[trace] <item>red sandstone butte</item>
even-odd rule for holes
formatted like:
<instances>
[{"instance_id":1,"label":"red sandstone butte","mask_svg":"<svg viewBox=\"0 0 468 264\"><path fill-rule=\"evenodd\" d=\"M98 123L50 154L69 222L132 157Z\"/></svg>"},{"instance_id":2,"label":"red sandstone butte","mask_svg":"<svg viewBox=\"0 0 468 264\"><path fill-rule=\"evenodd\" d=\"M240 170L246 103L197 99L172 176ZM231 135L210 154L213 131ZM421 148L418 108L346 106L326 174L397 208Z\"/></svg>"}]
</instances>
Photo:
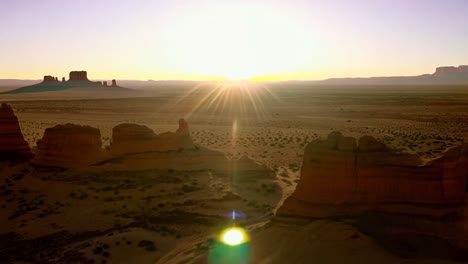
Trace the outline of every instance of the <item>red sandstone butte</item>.
<instances>
[{"instance_id":1,"label":"red sandstone butte","mask_svg":"<svg viewBox=\"0 0 468 264\"><path fill-rule=\"evenodd\" d=\"M37 144L37 152L35 157L31 162L32 164L42 166L70 168L82 166L91 164L98 161L102 158L101 139L101 135L99 129L88 126L84 126L72 124L66 124L64 125L59 125L46 129L43 137Z\"/></svg>"},{"instance_id":2,"label":"red sandstone butte","mask_svg":"<svg viewBox=\"0 0 468 264\"><path fill-rule=\"evenodd\" d=\"M15 156L19 156L29 158L33 155L32 154L29 144L25 141L22 133L20 128L18 120L14 113L13 109L9 105L5 104L1 104L0 111L0 155L6 157Z\"/></svg>"},{"instance_id":3,"label":"red sandstone butte","mask_svg":"<svg viewBox=\"0 0 468 264\"><path fill-rule=\"evenodd\" d=\"M318 140L311 143L306 147L301 172L301 177L295 192L287 199L279 210L279 215L292 215L314 217L323 217L355 214L370 210L380 210L398 213L437 215L444 214L452 209L456 211L464 205L466 193L466 185L468 174L468 141L461 146L449 149L438 158L428 163L423 163L418 156L399 152L390 149L384 144L369 136L362 136L357 143L355 138L345 137L340 132L332 132L325 141Z\"/></svg>"},{"instance_id":4,"label":"red sandstone butte","mask_svg":"<svg viewBox=\"0 0 468 264\"><path fill-rule=\"evenodd\" d=\"M113 155L148 152L155 152L174 151L184 149L190 149L194 147L189 130L188 125L184 119L179 119L179 127L176 132L165 132L157 135L149 128L147 126L134 124L121 124L113 128L111 151Z\"/></svg>"}]
</instances>

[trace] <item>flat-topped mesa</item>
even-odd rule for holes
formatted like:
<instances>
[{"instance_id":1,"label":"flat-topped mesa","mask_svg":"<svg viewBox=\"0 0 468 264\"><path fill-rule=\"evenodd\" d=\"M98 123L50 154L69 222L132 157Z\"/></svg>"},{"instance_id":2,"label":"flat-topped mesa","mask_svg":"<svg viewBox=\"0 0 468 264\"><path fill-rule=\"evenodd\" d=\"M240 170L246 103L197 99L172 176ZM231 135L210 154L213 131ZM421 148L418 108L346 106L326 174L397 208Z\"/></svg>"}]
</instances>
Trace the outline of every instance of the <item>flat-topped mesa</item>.
<instances>
[{"instance_id":1,"label":"flat-topped mesa","mask_svg":"<svg viewBox=\"0 0 468 264\"><path fill-rule=\"evenodd\" d=\"M116 81L114 78L112 81L112 85L110 86L116 87L117 86Z\"/></svg>"},{"instance_id":2,"label":"flat-topped mesa","mask_svg":"<svg viewBox=\"0 0 468 264\"><path fill-rule=\"evenodd\" d=\"M186 121L182 119L179 122L179 127L176 132L166 132L156 135L153 130L144 125L130 124L129 123L121 124L113 128L111 151L112 155L117 155L134 153L153 152L158 152L175 151L194 148L194 147Z\"/></svg>"},{"instance_id":3,"label":"flat-topped mesa","mask_svg":"<svg viewBox=\"0 0 468 264\"><path fill-rule=\"evenodd\" d=\"M29 145L24 139L23 135L20 128L18 120L14 113L13 109L9 105L5 104L1 104L0 109L0 156L8 158L13 157L17 157L30 158L33 156Z\"/></svg>"},{"instance_id":4,"label":"flat-topped mesa","mask_svg":"<svg viewBox=\"0 0 468 264\"><path fill-rule=\"evenodd\" d=\"M87 72L85 71L71 71L69 74L69 82L78 81L89 81L87 77Z\"/></svg>"},{"instance_id":5,"label":"flat-topped mesa","mask_svg":"<svg viewBox=\"0 0 468 264\"><path fill-rule=\"evenodd\" d=\"M445 66L436 68L434 75L439 75L454 74L458 74L463 73L468 74L468 65L460 65L459 67L451 66Z\"/></svg>"},{"instance_id":6,"label":"flat-topped mesa","mask_svg":"<svg viewBox=\"0 0 468 264\"><path fill-rule=\"evenodd\" d=\"M72 124L65 124L45 129L43 138L37 142L37 150L35 158L31 162L33 165L55 167L69 168L92 164L102 158L101 139L101 134L99 129L88 126L84 126Z\"/></svg>"},{"instance_id":7,"label":"flat-topped mesa","mask_svg":"<svg viewBox=\"0 0 468 264\"><path fill-rule=\"evenodd\" d=\"M279 215L293 215L315 217L321 217L354 214L376 209L391 212L413 214L417 213L430 215L445 214L447 209L457 211L465 202L468 171L468 142L448 150L440 157L425 165L419 156L394 151L381 142L370 136L362 136L356 145L356 139L349 137L344 137L340 132L332 132L325 141L319 140L309 143L305 150L300 180L296 189L292 196L288 198L278 212Z\"/></svg>"},{"instance_id":8,"label":"flat-topped mesa","mask_svg":"<svg viewBox=\"0 0 468 264\"><path fill-rule=\"evenodd\" d=\"M52 76L48 75L44 76L43 82L58 82L58 81L57 77Z\"/></svg>"}]
</instances>

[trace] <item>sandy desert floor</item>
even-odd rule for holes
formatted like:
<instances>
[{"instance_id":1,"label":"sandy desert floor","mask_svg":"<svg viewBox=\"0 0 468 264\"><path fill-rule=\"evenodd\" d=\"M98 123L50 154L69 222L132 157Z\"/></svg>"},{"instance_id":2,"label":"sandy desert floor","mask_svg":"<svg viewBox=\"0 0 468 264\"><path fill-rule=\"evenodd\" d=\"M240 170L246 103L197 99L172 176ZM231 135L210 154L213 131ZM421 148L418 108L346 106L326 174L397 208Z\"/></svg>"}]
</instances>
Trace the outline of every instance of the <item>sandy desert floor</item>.
<instances>
[{"instance_id":1,"label":"sandy desert floor","mask_svg":"<svg viewBox=\"0 0 468 264\"><path fill-rule=\"evenodd\" d=\"M55 93L53 101L46 96L22 95L0 97L0 101L10 103L19 119L25 138L33 148L47 127L67 123L89 125L100 129L104 145L110 145L112 127L122 123L135 123L147 125L157 133L175 130L179 118L184 117L189 124L194 142L203 147L218 151L230 158L238 158L245 155L271 169L274 177L243 183L234 187L228 179L204 171L170 170L164 169L124 171L83 170L69 171L46 168L36 168L20 163L2 163L1 177L0 246L9 249L2 254L37 254L24 261L62 262L69 261L96 263L156 263L178 263L203 262L202 253L210 249L206 241L228 222L223 214L236 207L247 215L244 225L254 227L260 223L266 223L283 200L294 191L299 175L305 144L336 129L349 136L371 135L382 140L388 145L406 152L417 153L426 161L433 159L449 147L460 144L468 134L468 87L306 87L285 84L270 87L234 88L228 87L166 90L149 96L119 99L75 98ZM437 261L416 259L401 259L379 247L369 238L344 223L319 222L308 226L318 238L328 233L332 237L324 243L314 242L319 260L326 261L326 252L335 256L332 262L347 259L354 263L383 259L385 263L442 263ZM259 229L259 236L252 241L264 241L254 252L268 263L282 263L274 259L266 248L275 246L270 240L279 240L288 235L283 226L275 226L279 231L273 234ZM294 251L294 244L289 244L295 258L310 257L312 253ZM356 236L365 240L356 243ZM308 263L305 258L296 262ZM166 255L174 249L173 255ZM55 246L61 250L51 250Z\"/></svg>"}]
</instances>

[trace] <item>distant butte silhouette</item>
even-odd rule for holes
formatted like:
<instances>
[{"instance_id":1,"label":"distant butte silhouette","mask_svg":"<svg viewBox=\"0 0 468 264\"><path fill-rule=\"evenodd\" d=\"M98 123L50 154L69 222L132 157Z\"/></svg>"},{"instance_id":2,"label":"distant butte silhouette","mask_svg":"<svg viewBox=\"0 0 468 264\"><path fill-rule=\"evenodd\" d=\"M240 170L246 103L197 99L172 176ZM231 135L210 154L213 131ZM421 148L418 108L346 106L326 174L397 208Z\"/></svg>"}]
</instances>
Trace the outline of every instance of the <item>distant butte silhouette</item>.
<instances>
[{"instance_id":1,"label":"distant butte silhouette","mask_svg":"<svg viewBox=\"0 0 468 264\"><path fill-rule=\"evenodd\" d=\"M96 91L98 91L99 87L108 87L107 82L96 81L91 81L88 79L87 72L82 70L83 71L71 71L69 74L69 78L67 82L63 76L61 82L57 77L50 75L45 75L42 82L34 85L26 86L9 91L1 93L2 94L34 93L38 92L55 91L68 90L66 89L85 87L96 87ZM132 89L125 88L118 86L116 80L113 78L111 87L113 88L112 91L132 91Z\"/></svg>"}]
</instances>

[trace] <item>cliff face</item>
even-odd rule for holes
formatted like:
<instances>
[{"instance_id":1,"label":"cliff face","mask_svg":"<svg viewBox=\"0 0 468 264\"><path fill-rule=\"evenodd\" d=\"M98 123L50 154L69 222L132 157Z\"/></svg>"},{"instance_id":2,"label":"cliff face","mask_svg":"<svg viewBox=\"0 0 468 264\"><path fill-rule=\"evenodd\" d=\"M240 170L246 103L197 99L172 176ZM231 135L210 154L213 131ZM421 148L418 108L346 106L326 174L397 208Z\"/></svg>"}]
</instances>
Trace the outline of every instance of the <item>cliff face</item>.
<instances>
[{"instance_id":1,"label":"cliff face","mask_svg":"<svg viewBox=\"0 0 468 264\"><path fill-rule=\"evenodd\" d=\"M296 189L292 196L288 198L280 209L278 214L286 214L321 217L325 216L357 213L368 210L379 209L383 210L394 205L408 205L426 207L455 207L464 203L466 192L466 179L468 175L468 142L462 146L451 149L429 164L423 164L418 156L396 152L388 148L382 143L369 136L360 137L358 145L354 138L345 137L338 132L332 132L325 141L316 141L309 144L305 151L300 180ZM401 209L400 213L411 213L411 209Z\"/></svg>"},{"instance_id":2,"label":"cliff face","mask_svg":"<svg viewBox=\"0 0 468 264\"><path fill-rule=\"evenodd\" d=\"M6 104L1 104L0 111L0 155L5 157L18 156L28 158L32 157L32 153L29 144L25 141L22 133L20 128L18 120L14 113L12 108Z\"/></svg>"},{"instance_id":3,"label":"cliff face","mask_svg":"<svg viewBox=\"0 0 468 264\"><path fill-rule=\"evenodd\" d=\"M131 124L122 124L113 128L111 151L114 155L129 153L154 152L157 151L172 151L184 149L189 149L194 147L190 134L188 126L185 120L181 119L179 122L179 127L176 132L167 132L157 135L149 128L143 125Z\"/></svg>"},{"instance_id":4,"label":"cliff face","mask_svg":"<svg viewBox=\"0 0 468 264\"><path fill-rule=\"evenodd\" d=\"M71 124L67 124L65 125L58 125L54 127L46 129L43 137L37 144L37 150L35 158L30 162L35 165L70 168L90 164L98 160L102 157L101 142L101 135L99 129L87 126L83 126Z\"/></svg>"},{"instance_id":5,"label":"cliff face","mask_svg":"<svg viewBox=\"0 0 468 264\"><path fill-rule=\"evenodd\" d=\"M89 81L87 76L87 72L85 71L71 71L69 74L69 81L73 82L74 81Z\"/></svg>"},{"instance_id":6,"label":"cliff face","mask_svg":"<svg viewBox=\"0 0 468 264\"><path fill-rule=\"evenodd\" d=\"M128 154L150 152L168 152L194 148L187 123L182 118L179 122L179 129L175 132L167 132L157 135L149 128L143 125L133 124L121 124L113 128L111 151L106 151L102 150L101 135L99 129L87 126L82 126L73 124L59 125L51 128L47 128L42 139L37 144L37 150L35 158L30 162L35 165L42 166L70 168L79 167L93 164L106 159L123 155Z\"/></svg>"},{"instance_id":7,"label":"cliff face","mask_svg":"<svg viewBox=\"0 0 468 264\"><path fill-rule=\"evenodd\" d=\"M459 67L449 66L440 67L436 68L434 75L440 75L455 74L459 74L461 73L468 74L468 65L460 65Z\"/></svg>"},{"instance_id":8,"label":"cliff face","mask_svg":"<svg viewBox=\"0 0 468 264\"><path fill-rule=\"evenodd\" d=\"M58 81L57 77L52 76L48 75L44 76L43 82L58 82Z\"/></svg>"}]
</instances>

